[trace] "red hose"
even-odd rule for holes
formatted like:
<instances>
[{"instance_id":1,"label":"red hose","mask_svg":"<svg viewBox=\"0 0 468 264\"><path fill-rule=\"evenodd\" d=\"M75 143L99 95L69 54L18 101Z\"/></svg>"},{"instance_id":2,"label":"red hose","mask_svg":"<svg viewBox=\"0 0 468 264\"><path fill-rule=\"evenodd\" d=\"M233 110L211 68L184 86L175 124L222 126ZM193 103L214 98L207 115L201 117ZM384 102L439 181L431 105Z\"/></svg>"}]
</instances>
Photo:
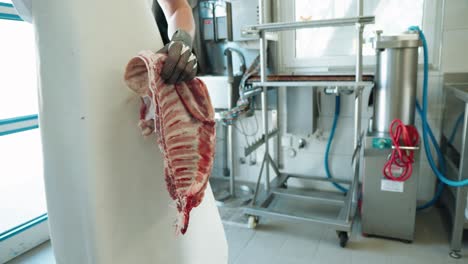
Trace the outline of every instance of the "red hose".
<instances>
[{"instance_id":1,"label":"red hose","mask_svg":"<svg viewBox=\"0 0 468 264\"><path fill-rule=\"evenodd\" d=\"M417 129L413 126L409 125L405 125L401 120L397 119L392 121L390 128L390 134L393 144L394 148L392 151L390 159L388 160L383 169L383 173L385 177L391 180L396 181L400 181L402 182L407 180L411 177L413 169L414 157L414 150L403 150L400 148L402 145L408 147L415 147L419 142L419 135ZM394 176L392 169L397 168L403 170L399 176Z\"/></svg>"}]
</instances>

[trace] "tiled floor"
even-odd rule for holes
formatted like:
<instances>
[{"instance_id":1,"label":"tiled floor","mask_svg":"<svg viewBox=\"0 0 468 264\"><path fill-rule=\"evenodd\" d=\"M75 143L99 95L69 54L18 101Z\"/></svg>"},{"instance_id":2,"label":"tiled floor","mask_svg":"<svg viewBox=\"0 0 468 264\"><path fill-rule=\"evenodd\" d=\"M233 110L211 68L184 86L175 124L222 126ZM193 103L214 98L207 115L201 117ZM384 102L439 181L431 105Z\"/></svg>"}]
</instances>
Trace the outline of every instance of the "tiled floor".
<instances>
[{"instance_id":1,"label":"tiled floor","mask_svg":"<svg viewBox=\"0 0 468 264\"><path fill-rule=\"evenodd\" d=\"M346 249L339 247L335 231L314 225L297 224L269 219L262 219L256 230L251 230L236 224L225 224L226 233L229 245L230 264L335 264L416 264L447 264L468 263L468 241L465 241L464 256L461 260L451 259L448 255L449 250L447 236L437 210L434 209L428 212L418 213L416 238L413 244L407 244L400 242L374 238L365 238L360 235L360 225L357 223ZM54 263L51 250L50 244L45 244L39 248L9 263L14 264L22 263L29 264L43 264Z\"/></svg>"},{"instance_id":2,"label":"tiled floor","mask_svg":"<svg viewBox=\"0 0 468 264\"><path fill-rule=\"evenodd\" d=\"M256 230L251 230L236 226L226 226L226 230L230 252L230 264L274 264L278 263L299 264L329 263L350 264L358 263L363 264L368 263L391 264L422 263L440 264L453 263L468 263L468 240L465 244L464 259L455 260L448 257L448 251L447 235L443 227L438 211L434 210L429 212L419 213L417 221L417 230L416 238L413 244L407 244L400 242L374 238L365 238L360 235L360 226L358 222L348 245L345 249L339 247L335 230L325 229L318 226L269 220L267 224L260 224Z\"/></svg>"}]
</instances>

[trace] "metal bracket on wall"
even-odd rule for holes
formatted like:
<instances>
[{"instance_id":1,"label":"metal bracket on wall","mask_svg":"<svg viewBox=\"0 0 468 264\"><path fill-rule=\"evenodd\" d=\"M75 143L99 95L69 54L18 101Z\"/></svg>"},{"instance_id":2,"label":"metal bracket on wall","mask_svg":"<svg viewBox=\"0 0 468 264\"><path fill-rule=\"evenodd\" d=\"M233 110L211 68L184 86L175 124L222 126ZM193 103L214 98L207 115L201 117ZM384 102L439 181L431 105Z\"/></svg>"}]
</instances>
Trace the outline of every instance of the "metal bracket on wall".
<instances>
[{"instance_id":1,"label":"metal bracket on wall","mask_svg":"<svg viewBox=\"0 0 468 264\"><path fill-rule=\"evenodd\" d=\"M251 144L244 148L244 155L247 156L249 155L259 147L263 145L265 142L265 135L262 135L262 137L258 139L257 139ZM269 139L276 135L278 133L278 129L276 128L267 134Z\"/></svg>"},{"instance_id":2,"label":"metal bracket on wall","mask_svg":"<svg viewBox=\"0 0 468 264\"><path fill-rule=\"evenodd\" d=\"M328 95L348 95L353 93L356 89L353 88L355 87L344 87L336 86L334 87L327 87L324 89L324 93Z\"/></svg>"},{"instance_id":3,"label":"metal bracket on wall","mask_svg":"<svg viewBox=\"0 0 468 264\"><path fill-rule=\"evenodd\" d=\"M357 156L358 158L358 154L360 151L362 146L362 142L364 137L364 133L361 133L361 135L359 137L358 143L356 147L353 152L351 162L351 163L353 166L356 159Z\"/></svg>"},{"instance_id":4,"label":"metal bracket on wall","mask_svg":"<svg viewBox=\"0 0 468 264\"><path fill-rule=\"evenodd\" d=\"M399 146L399 149L404 150L418 150L421 148L418 146ZM393 145L392 144L392 149L396 149L397 147Z\"/></svg>"}]
</instances>

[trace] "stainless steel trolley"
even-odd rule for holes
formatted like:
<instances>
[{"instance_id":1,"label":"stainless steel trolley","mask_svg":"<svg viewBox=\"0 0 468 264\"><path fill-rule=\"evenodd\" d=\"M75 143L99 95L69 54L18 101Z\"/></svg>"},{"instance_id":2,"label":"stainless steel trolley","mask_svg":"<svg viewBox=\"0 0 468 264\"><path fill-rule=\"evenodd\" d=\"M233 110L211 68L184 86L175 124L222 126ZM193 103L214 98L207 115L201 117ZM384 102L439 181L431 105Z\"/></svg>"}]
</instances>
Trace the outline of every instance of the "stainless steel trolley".
<instances>
[{"instance_id":1,"label":"stainless steel trolley","mask_svg":"<svg viewBox=\"0 0 468 264\"><path fill-rule=\"evenodd\" d=\"M259 0L259 16L260 24L244 28L243 34L253 34L258 35L260 48L260 82L253 83L254 90L261 92L262 105L263 135L259 142L265 146L265 154L262 162L252 203L243 210L249 217L249 225L254 228L258 222L259 217L272 217L321 224L336 229L342 248L346 245L352 227L358 199L360 148L362 139L361 120L362 91L366 88L371 88L375 83L368 81L363 81L362 62L363 28L367 24L374 23L375 18L371 16L363 16L363 0L358 0L358 16L354 17L300 22L272 23L264 23L264 0ZM268 87L286 87L284 86L299 87L326 87L335 94L354 94L355 101L354 128L353 176L351 181L299 175L281 174L269 151L268 140L277 133L277 129L269 130L267 105L268 99ZM344 26L355 26L357 38L355 81L307 81L287 82L267 81L267 32L293 30L303 28L332 27L342 27ZM295 178L342 183L351 186L345 196L336 194L321 192L307 192L300 190L292 190L284 187L289 178ZM293 211L276 206L271 206L274 202L286 198L304 201L313 201L325 204L332 204L340 207L339 214L332 218L318 214L305 213L299 210ZM277 176L274 181L270 182L270 165ZM265 176L264 192L259 191L263 172Z\"/></svg>"}]
</instances>

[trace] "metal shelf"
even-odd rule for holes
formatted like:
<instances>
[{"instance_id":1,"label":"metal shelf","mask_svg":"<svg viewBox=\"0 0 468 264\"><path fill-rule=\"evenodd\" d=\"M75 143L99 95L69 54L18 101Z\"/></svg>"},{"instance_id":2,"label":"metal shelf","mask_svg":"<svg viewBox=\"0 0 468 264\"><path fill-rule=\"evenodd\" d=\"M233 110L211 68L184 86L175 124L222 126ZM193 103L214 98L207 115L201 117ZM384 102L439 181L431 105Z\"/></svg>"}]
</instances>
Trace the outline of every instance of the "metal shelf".
<instances>
[{"instance_id":1,"label":"metal shelf","mask_svg":"<svg viewBox=\"0 0 468 264\"><path fill-rule=\"evenodd\" d=\"M261 204L254 204L244 207L244 213L248 215L253 215L262 217L271 217L301 222L305 222L319 224L336 229L338 231L350 232L353 224L353 218L348 216L349 212L349 207L354 205L348 202L350 194L343 196L342 194L317 191L305 191L300 189L294 188L274 187L270 192L266 193L266 197ZM311 201L315 206L310 207L311 211L299 211L290 204L299 205L307 205L308 208ZM323 209L323 206L331 206L334 216L331 218L330 211L326 213L321 210L317 211L313 209L316 206ZM290 201L285 203L279 203L286 199ZM292 176L290 175L281 175L284 176Z\"/></svg>"},{"instance_id":2,"label":"metal shelf","mask_svg":"<svg viewBox=\"0 0 468 264\"><path fill-rule=\"evenodd\" d=\"M248 206L250 207L245 207L244 212L247 214L251 214L257 216L272 217L285 220L310 223L317 224L321 224L334 229L338 231L351 232L352 225L345 222L340 219L335 219L325 216L319 215L319 214L312 216L309 214L303 214L299 212L293 214L289 212L284 212L281 210L276 210L267 208L263 208Z\"/></svg>"},{"instance_id":3,"label":"metal shelf","mask_svg":"<svg viewBox=\"0 0 468 264\"><path fill-rule=\"evenodd\" d=\"M268 23L263 24L246 26L242 30L242 35L258 35L262 31L266 32L281 31L292 30L304 28L332 27L336 27L351 26L358 24L371 24L375 22L375 16L361 16L359 17L354 17L334 19L318 20L308 21L290 22Z\"/></svg>"},{"instance_id":4,"label":"metal shelf","mask_svg":"<svg viewBox=\"0 0 468 264\"><path fill-rule=\"evenodd\" d=\"M295 190L280 188L276 188L272 190L275 195L303 200L308 200L317 201L329 204L341 205L345 203L345 197L340 194L331 193L327 193L312 191Z\"/></svg>"},{"instance_id":5,"label":"metal shelf","mask_svg":"<svg viewBox=\"0 0 468 264\"><path fill-rule=\"evenodd\" d=\"M251 86L258 87L262 87L266 86L271 87L355 87L353 88L360 87L371 87L375 84L372 82L365 82L343 81L269 81L267 82L253 82Z\"/></svg>"},{"instance_id":6,"label":"metal shelf","mask_svg":"<svg viewBox=\"0 0 468 264\"><path fill-rule=\"evenodd\" d=\"M243 97L247 98L263 93L263 87L267 87L272 89L279 87L302 87L321 88L334 89L330 92L337 94L340 93L349 94L354 92L360 89L368 89L373 88L375 82L369 81L363 81L359 82L349 81L278 81L256 82L254 81L249 84L252 88L244 92Z\"/></svg>"}]
</instances>

